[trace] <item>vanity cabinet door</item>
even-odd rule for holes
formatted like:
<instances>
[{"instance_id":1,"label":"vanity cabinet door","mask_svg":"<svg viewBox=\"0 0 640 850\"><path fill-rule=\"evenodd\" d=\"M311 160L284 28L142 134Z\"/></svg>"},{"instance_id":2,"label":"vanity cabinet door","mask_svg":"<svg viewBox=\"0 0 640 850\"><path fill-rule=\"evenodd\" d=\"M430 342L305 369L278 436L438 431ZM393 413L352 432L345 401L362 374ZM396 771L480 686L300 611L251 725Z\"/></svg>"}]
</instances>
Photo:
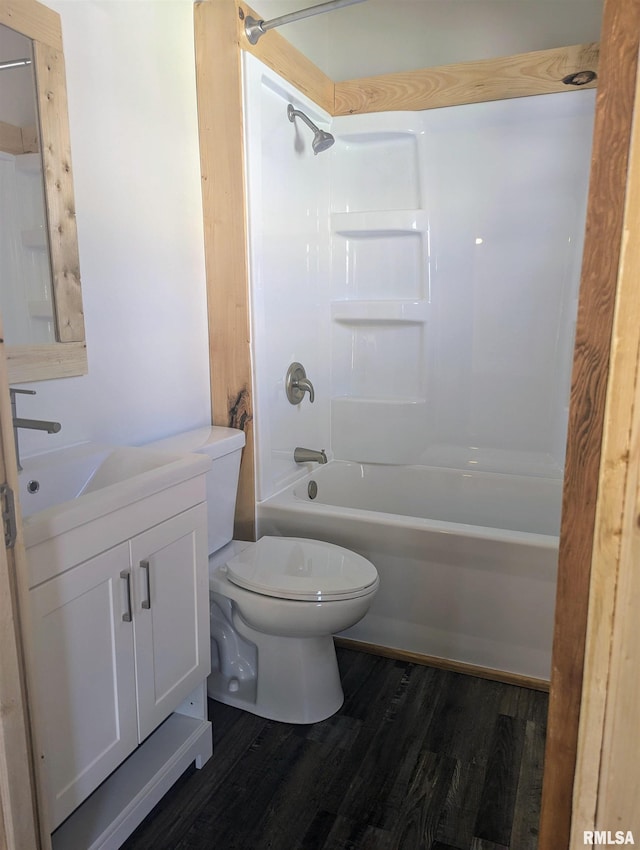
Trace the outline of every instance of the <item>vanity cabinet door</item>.
<instances>
[{"instance_id":1,"label":"vanity cabinet door","mask_svg":"<svg viewBox=\"0 0 640 850\"><path fill-rule=\"evenodd\" d=\"M128 543L123 543L29 591L34 628L33 654L37 701L37 757L43 766L51 829L60 824L138 745L135 715L136 692L133 647L133 627L127 590L127 575L131 573Z\"/></svg>"},{"instance_id":2,"label":"vanity cabinet door","mask_svg":"<svg viewBox=\"0 0 640 850\"><path fill-rule=\"evenodd\" d=\"M135 590L135 656L138 691L138 721L140 741L147 737L207 676L210 670L209 606L206 507L200 504L152 528L131 540L131 558Z\"/></svg>"}]
</instances>

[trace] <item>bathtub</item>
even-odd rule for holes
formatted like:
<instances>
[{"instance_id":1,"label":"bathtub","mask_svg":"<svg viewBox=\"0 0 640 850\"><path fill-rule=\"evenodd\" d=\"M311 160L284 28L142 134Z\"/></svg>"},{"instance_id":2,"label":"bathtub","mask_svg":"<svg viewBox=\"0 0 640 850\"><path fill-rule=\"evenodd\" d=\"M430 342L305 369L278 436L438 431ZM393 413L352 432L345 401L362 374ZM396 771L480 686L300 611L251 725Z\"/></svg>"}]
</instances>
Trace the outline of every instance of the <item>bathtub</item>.
<instances>
[{"instance_id":1,"label":"bathtub","mask_svg":"<svg viewBox=\"0 0 640 850\"><path fill-rule=\"evenodd\" d=\"M382 585L366 618L340 636L388 649L481 668L486 673L506 674L506 678L549 680L555 597L562 484L560 479L412 466L403 467L333 461L257 505L258 533L318 538L347 547L370 559L378 569Z\"/></svg>"}]
</instances>

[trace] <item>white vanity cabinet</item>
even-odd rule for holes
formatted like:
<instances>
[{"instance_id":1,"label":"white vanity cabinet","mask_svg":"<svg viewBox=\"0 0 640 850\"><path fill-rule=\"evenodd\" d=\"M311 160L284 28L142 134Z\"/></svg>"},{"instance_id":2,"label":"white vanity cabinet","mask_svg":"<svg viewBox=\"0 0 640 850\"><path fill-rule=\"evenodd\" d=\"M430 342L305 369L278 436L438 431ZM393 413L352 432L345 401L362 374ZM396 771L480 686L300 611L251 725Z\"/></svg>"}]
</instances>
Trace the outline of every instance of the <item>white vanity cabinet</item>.
<instances>
[{"instance_id":1,"label":"white vanity cabinet","mask_svg":"<svg viewBox=\"0 0 640 850\"><path fill-rule=\"evenodd\" d=\"M208 595L205 507L202 503L60 574L30 591L34 634L34 662L41 698L39 754L45 771L51 829L57 826L152 733L209 674Z\"/></svg>"},{"instance_id":2,"label":"white vanity cabinet","mask_svg":"<svg viewBox=\"0 0 640 850\"><path fill-rule=\"evenodd\" d=\"M134 647L136 674L138 735L141 743L210 673L210 637L206 506L202 504L135 537L131 542L133 624L135 633Z\"/></svg>"},{"instance_id":3,"label":"white vanity cabinet","mask_svg":"<svg viewBox=\"0 0 640 850\"><path fill-rule=\"evenodd\" d=\"M31 590L33 634L33 670L38 680L38 758L44 786L51 830L76 808L138 745L133 627L121 618L126 606L120 573L130 571L129 545L124 543Z\"/></svg>"},{"instance_id":4,"label":"white vanity cabinet","mask_svg":"<svg viewBox=\"0 0 640 850\"><path fill-rule=\"evenodd\" d=\"M144 448L112 447L89 443L26 460L22 475L41 499L31 504L23 525L28 567L18 577L39 801L42 850L117 850L191 763L200 768L212 755L211 725L207 717L206 678L210 671L210 657L206 477L211 461L202 455L169 455Z\"/></svg>"}]
</instances>

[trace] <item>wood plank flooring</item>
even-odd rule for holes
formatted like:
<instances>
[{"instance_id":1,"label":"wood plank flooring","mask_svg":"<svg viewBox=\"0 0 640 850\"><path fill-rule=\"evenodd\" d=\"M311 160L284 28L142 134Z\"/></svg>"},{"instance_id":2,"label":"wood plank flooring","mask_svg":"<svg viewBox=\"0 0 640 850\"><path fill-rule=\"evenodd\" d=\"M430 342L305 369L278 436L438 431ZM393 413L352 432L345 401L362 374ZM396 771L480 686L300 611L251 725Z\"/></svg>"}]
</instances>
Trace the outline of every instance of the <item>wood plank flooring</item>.
<instances>
[{"instance_id":1,"label":"wood plank flooring","mask_svg":"<svg viewBox=\"0 0 640 850\"><path fill-rule=\"evenodd\" d=\"M336 716L308 727L277 723L210 701L210 709L214 730L214 756L200 771L189 769L125 844L124 850L351 850L536 850L548 697L544 693L340 648L338 654L346 702Z\"/></svg>"}]
</instances>

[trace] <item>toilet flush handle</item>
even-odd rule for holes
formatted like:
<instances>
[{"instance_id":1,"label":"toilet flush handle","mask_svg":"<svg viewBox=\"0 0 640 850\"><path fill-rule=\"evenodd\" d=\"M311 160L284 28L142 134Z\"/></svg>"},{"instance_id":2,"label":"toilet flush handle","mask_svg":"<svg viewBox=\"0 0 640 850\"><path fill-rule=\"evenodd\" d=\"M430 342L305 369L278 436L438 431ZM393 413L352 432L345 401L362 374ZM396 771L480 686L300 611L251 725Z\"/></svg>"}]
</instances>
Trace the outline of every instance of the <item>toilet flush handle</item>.
<instances>
[{"instance_id":1,"label":"toilet flush handle","mask_svg":"<svg viewBox=\"0 0 640 850\"><path fill-rule=\"evenodd\" d=\"M294 405L298 404L303 400L305 392L309 392L309 399L312 404L315 398L314 389L311 381L307 378L305 370L301 363L295 362L290 365L287 372L285 384L287 397L290 403Z\"/></svg>"}]
</instances>

